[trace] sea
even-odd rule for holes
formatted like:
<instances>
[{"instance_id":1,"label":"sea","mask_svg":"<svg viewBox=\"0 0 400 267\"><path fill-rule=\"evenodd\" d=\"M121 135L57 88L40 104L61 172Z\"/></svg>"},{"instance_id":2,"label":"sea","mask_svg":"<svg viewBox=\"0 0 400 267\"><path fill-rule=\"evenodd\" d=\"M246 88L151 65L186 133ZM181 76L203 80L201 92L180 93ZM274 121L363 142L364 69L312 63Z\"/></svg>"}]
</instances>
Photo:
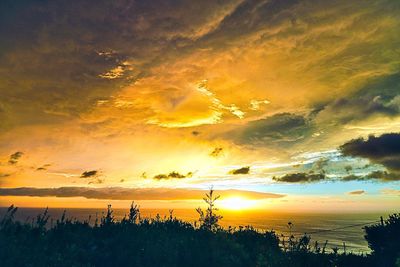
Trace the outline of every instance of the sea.
<instances>
[{"instance_id":1,"label":"sea","mask_svg":"<svg viewBox=\"0 0 400 267\"><path fill-rule=\"evenodd\" d=\"M305 234L311 236L311 244L314 245L316 241L321 248L326 242L326 251L332 251L333 248L339 248L339 253L350 252L358 254L365 254L371 252L364 237L365 233L363 227L375 223L379 223L380 217L387 218L388 214L376 213L304 213L288 212L282 213L258 211L221 211L220 213L223 217L220 221L220 225L226 229L229 227L233 227L237 229L241 227L251 226L260 231L275 231L282 240L287 240L292 234L296 239ZM100 218L104 213L105 209L92 209L68 208L66 211L66 217L82 221L86 220L93 225L96 217ZM44 209L32 208L19 208L14 219L24 222L30 223L35 219L38 214L43 213ZM173 216L177 218L193 224L198 220L198 213L193 209L177 209L173 211ZM141 218L156 218L158 213L161 218L168 217L170 211L165 209L140 209ZM51 208L48 210L50 217L49 224L51 224L61 217L65 209L55 208ZM114 215L116 220L120 220L128 213L128 209L114 209ZM0 208L0 217L1 219L8 208Z\"/></svg>"}]
</instances>

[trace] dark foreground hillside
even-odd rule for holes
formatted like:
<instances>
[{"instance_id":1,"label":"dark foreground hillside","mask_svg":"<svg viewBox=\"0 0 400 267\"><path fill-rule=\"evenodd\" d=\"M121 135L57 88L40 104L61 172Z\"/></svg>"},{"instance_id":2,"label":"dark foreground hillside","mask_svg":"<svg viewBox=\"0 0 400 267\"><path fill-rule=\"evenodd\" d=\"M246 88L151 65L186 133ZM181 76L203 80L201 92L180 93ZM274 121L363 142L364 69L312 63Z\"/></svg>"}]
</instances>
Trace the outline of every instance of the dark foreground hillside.
<instances>
[{"instance_id":1,"label":"dark foreground hillside","mask_svg":"<svg viewBox=\"0 0 400 267\"><path fill-rule=\"evenodd\" d=\"M162 218L158 215L153 219L142 219L137 205L132 204L128 214L120 221L115 221L110 204L107 211L101 218L89 219L83 222L66 218L64 213L62 217L54 222L49 217L47 210L29 223L22 223L14 220L14 216L17 211L16 207L11 206L4 217L0 221L0 266L158 266L183 266L216 267L289 266L380 266L385 267L400 266L400 214L391 215L386 221L365 228L366 238L373 253L369 255L338 254L336 250L329 252L318 244L310 244L310 237L305 235L297 240L292 235L283 245L273 231L260 232L250 227L223 230L218 223L221 218L216 212L215 202L220 196L213 196L212 188L203 200L207 203L207 209L198 208L199 220L195 225L176 219L171 210L169 217Z\"/></svg>"},{"instance_id":2,"label":"dark foreground hillside","mask_svg":"<svg viewBox=\"0 0 400 267\"><path fill-rule=\"evenodd\" d=\"M309 244L309 239L305 236L280 247L278 238L274 232L259 232L249 227L236 230L224 230L217 227L209 229L204 220L197 226L175 219L172 215L168 218L140 219L138 211L131 208L131 214L119 222L114 222L111 207L99 222L83 222L60 218L49 227L49 218L46 212L40 215L31 223L21 223L13 220L13 216L17 209L10 206L9 211L0 223L0 266L208 266L353 266L399 266L400 215L393 215L382 225L371 226L366 229L367 238L374 253L366 256L326 252L321 247Z\"/></svg>"}]
</instances>

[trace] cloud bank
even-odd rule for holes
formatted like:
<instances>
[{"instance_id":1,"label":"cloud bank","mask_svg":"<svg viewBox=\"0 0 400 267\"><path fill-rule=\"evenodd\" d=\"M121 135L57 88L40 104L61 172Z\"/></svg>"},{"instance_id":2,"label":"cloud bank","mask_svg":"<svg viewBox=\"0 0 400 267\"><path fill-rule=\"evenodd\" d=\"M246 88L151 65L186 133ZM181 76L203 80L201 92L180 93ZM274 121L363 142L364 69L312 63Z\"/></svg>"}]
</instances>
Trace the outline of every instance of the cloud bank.
<instances>
[{"instance_id":1,"label":"cloud bank","mask_svg":"<svg viewBox=\"0 0 400 267\"><path fill-rule=\"evenodd\" d=\"M142 189L136 188L124 188L120 187L100 188L78 187L43 188L32 188L27 187L23 188L0 188L0 196L25 196L48 197L82 197L90 199L102 199L125 200L181 200L196 199L201 200L207 191L208 190L183 189L151 188ZM238 197L242 197L250 199L258 199L281 198L285 196L281 194L267 193L239 190L216 190L216 193L220 195L224 198L233 196Z\"/></svg>"},{"instance_id":2,"label":"cloud bank","mask_svg":"<svg viewBox=\"0 0 400 267\"><path fill-rule=\"evenodd\" d=\"M362 138L354 139L342 145L340 148L343 154L347 156L366 158L373 163L382 165L389 171L382 171L380 170L374 171L367 175L362 177L352 175L345 177L345 180L361 180L374 179L386 181L395 181L400 180L400 133L388 133L378 136L371 135L366 139Z\"/></svg>"},{"instance_id":3,"label":"cloud bank","mask_svg":"<svg viewBox=\"0 0 400 267\"><path fill-rule=\"evenodd\" d=\"M290 174L286 174L280 177L273 177L273 180L278 182L295 183L305 183L318 182L326 179L326 178L325 174L321 173L317 174L311 173L292 173Z\"/></svg>"}]
</instances>

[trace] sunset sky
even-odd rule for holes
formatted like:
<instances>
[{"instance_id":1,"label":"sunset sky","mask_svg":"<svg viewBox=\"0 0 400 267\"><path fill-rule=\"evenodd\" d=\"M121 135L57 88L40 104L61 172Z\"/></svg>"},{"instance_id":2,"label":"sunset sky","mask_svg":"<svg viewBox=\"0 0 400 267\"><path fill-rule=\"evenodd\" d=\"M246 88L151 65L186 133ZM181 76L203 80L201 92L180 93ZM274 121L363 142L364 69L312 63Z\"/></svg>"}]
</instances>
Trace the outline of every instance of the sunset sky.
<instances>
[{"instance_id":1,"label":"sunset sky","mask_svg":"<svg viewBox=\"0 0 400 267\"><path fill-rule=\"evenodd\" d=\"M22 1L3 0L0 6L0 206L12 205L32 207L103 207L108 203L125 208L133 198L146 208L197 208L205 191L212 185L221 196L221 208L233 209L238 207L280 211L398 211L400 203L400 0L351 1L284 0L182 1L174 0Z\"/></svg>"}]
</instances>

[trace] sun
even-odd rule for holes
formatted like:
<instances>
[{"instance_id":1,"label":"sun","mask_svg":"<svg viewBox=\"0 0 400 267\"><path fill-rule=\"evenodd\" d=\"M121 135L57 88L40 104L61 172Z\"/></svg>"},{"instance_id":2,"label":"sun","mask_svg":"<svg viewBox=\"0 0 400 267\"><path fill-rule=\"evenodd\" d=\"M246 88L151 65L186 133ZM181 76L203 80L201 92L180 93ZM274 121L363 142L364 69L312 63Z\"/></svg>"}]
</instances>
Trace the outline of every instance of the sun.
<instances>
[{"instance_id":1,"label":"sun","mask_svg":"<svg viewBox=\"0 0 400 267\"><path fill-rule=\"evenodd\" d=\"M252 208L257 205L257 201L256 200L252 200L241 197L228 197L230 198L221 199L219 203L219 207L220 205L221 209L232 210L241 210L248 209Z\"/></svg>"}]
</instances>

